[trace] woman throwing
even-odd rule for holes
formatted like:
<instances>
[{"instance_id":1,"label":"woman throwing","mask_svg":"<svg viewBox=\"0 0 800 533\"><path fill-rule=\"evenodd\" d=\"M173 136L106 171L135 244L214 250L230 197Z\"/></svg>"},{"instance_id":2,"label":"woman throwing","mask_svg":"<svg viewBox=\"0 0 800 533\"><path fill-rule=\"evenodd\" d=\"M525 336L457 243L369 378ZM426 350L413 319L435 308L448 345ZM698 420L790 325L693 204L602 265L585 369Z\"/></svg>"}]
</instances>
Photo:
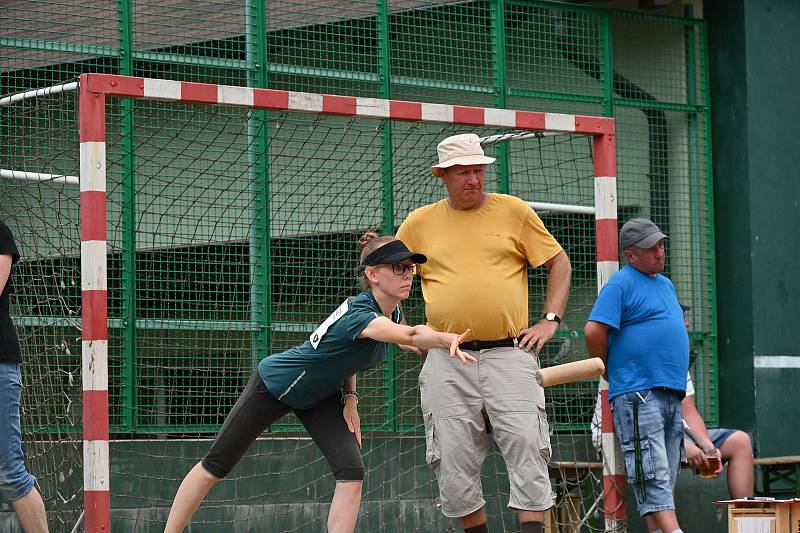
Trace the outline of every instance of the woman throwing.
<instances>
[{"instance_id":1,"label":"woman throwing","mask_svg":"<svg viewBox=\"0 0 800 533\"><path fill-rule=\"evenodd\" d=\"M207 455L191 469L180 485L168 517L165 533L179 533L184 529L212 486L229 474L251 445L267 427L289 412L294 412L327 459L337 482L327 522L328 531L333 533L352 532L356 524L365 469L360 452L361 442L360 419L357 411L356 374L382 363L388 344L406 345L421 350L436 348L448 349L465 364L476 360L459 349L459 343L467 339L470 330L460 334L438 332L424 325L411 327L403 324L399 303L408 298L416 266L427 261L426 255L410 252L403 242L392 237L379 237L368 232L360 241L365 292L342 303L302 344L263 359L225 421Z\"/></svg>"}]
</instances>

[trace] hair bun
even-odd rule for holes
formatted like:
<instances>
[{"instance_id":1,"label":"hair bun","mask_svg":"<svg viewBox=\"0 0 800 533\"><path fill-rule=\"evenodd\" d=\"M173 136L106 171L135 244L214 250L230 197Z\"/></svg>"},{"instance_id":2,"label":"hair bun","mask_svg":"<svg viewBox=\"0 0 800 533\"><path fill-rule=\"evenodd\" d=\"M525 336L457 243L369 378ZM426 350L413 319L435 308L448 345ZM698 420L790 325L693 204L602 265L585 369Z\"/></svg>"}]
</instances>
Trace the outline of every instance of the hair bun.
<instances>
[{"instance_id":1,"label":"hair bun","mask_svg":"<svg viewBox=\"0 0 800 533\"><path fill-rule=\"evenodd\" d=\"M359 240L359 246L362 251L368 243L374 239L378 238L377 233L370 231L364 234Z\"/></svg>"}]
</instances>

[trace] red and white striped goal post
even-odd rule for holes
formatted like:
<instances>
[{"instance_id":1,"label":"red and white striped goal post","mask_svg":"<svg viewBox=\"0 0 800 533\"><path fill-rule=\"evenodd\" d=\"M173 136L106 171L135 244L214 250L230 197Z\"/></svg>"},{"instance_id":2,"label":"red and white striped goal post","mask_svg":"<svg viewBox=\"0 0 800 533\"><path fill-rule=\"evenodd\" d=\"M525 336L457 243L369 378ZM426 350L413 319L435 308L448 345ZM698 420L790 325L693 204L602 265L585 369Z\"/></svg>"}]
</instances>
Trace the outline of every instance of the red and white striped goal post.
<instances>
[{"instance_id":1,"label":"red and white striped goal post","mask_svg":"<svg viewBox=\"0 0 800 533\"><path fill-rule=\"evenodd\" d=\"M204 104L230 105L258 109L326 114L357 117L497 127L525 131L545 131L593 136L597 270L598 291L618 268L615 120L608 117L537 112L298 92L102 74L82 74L79 81L81 266L82 288L82 328L85 530L91 533L108 532L110 528L108 358L108 316L106 216L106 101L108 97L149 99ZM607 384L604 384L602 417L604 452L603 495L605 502L606 529L616 531L626 516L624 500L624 474L613 436L613 424L607 399Z\"/></svg>"}]
</instances>

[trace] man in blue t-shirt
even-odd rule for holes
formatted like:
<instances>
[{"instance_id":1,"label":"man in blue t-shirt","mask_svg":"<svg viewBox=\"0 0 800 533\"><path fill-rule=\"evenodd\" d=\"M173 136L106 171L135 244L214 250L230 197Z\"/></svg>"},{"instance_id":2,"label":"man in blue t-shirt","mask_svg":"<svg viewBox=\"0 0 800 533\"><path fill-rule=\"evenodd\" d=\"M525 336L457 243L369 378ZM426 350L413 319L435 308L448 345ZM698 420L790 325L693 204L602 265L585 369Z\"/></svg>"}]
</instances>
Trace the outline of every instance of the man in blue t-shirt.
<instances>
[{"instance_id":1,"label":"man in blue t-shirt","mask_svg":"<svg viewBox=\"0 0 800 533\"><path fill-rule=\"evenodd\" d=\"M682 311L672 282L662 274L665 262L664 240L668 238L651 220L636 217L621 227L619 239L627 264L615 274L601 290L585 328L585 341L591 355L602 358L606 365L615 431L624 455L628 481L632 486L640 513L647 523L648 531L668 533L682 532L676 518L673 491L679 468L683 435L680 404L685 394L689 355L689 344Z\"/></svg>"}]
</instances>

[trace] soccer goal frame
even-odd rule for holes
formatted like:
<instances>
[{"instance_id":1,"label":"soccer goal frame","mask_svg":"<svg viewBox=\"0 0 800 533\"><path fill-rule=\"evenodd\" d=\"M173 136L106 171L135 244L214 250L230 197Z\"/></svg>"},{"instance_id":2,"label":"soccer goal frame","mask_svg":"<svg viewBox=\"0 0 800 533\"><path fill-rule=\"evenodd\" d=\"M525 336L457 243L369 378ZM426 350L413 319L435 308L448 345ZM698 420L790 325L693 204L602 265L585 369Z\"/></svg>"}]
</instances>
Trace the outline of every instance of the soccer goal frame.
<instances>
[{"instance_id":1,"label":"soccer goal frame","mask_svg":"<svg viewBox=\"0 0 800 533\"><path fill-rule=\"evenodd\" d=\"M109 98L153 99L201 104L239 106L256 110L293 111L365 118L447 123L493 127L525 132L582 134L593 137L597 279L598 290L618 268L615 124L614 118L439 104L275 90L100 74L82 74L79 81L80 199L81 243L83 431L85 530L91 532L110 531L108 347L108 300L106 214L106 103ZM617 530L625 518L623 468L615 442L607 397L607 384L602 382L604 459L603 486L606 530Z\"/></svg>"}]
</instances>

